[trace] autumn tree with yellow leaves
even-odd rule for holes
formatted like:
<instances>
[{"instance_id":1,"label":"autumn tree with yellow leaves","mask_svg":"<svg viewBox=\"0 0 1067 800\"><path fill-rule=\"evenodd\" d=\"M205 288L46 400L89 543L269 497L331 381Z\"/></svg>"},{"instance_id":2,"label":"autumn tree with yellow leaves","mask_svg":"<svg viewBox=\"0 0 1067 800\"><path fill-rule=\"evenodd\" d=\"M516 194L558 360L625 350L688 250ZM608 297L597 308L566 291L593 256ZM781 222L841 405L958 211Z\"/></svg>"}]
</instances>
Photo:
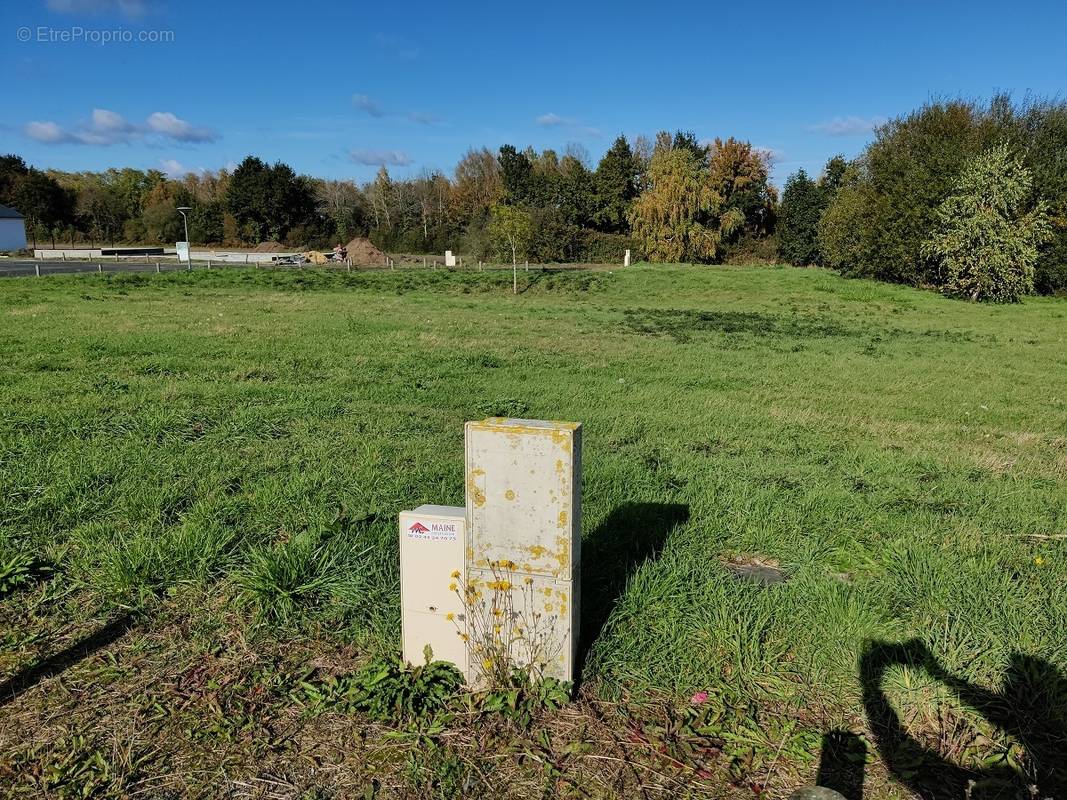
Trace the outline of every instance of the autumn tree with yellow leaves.
<instances>
[{"instance_id":1,"label":"autumn tree with yellow leaves","mask_svg":"<svg viewBox=\"0 0 1067 800\"><path fill-rule=\"evenodd\" d=\"M644 178L644 190L633 204L628 215L634 237L642 247L646 257L653 261L711 262L721 260L741 237L766 237L773 229L776 198L769 181L769 160L767 155L747 142L731 138L725 140L717 138L709 145L700 145L692 134L661 132L656 139L656 146Z\"/></svg>"}]
</instances>

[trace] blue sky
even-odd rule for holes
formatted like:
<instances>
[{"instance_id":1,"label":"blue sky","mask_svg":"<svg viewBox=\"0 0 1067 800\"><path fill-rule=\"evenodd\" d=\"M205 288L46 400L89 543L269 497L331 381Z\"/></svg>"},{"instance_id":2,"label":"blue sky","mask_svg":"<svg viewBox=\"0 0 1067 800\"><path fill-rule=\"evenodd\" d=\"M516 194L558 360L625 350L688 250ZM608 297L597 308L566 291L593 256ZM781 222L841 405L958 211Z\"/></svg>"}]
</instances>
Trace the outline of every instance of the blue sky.
<instances>
[{"instance_id":1,"label":"blue sky","mask_svg":"<svg viewBox=\"0 0 1067 800\"><path fill-rule=\"evenodd\" d=\"M682 127L703 139L734 135L774 152L776 183L801 166L816 174L829 155L856 155L870 137L870 126L938 96L987 97L997 90L1044 95L1061 93L1067 77L1067 2L893 2L633 3L629 2L447 3L238 2L187 0L5 0L0 11L0 61L4 75L0 152L16 152L36 166L73 170L126 166L162 168L171 173L232 165L249 154L290 163L297 171L323 177L369 180L382 162L397 176L435 168L449 173L468 146L563 148L571 141L584 145L594 163L620 132L629 137Z\"/></svg>"}]
</instances>

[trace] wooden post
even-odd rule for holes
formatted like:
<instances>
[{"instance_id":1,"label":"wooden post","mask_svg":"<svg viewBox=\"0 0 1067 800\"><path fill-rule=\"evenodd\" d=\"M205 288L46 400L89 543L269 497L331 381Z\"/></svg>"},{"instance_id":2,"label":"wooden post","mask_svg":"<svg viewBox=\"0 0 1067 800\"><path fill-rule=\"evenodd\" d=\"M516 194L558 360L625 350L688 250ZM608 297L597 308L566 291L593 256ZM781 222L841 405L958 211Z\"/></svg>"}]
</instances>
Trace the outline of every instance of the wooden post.
<instances>
[{"instance_id":1,"label":"wooden post","mask_svg":"<svg viewBox=\"0 0 1067 800\"><path fill-rule=\"evenodd\" d=\"M160 272L160 263L157 261L155 265L155 270L158 275Z\"/></svg>"},{"instance_id":2,"label":"wooden post","mask_svg":"<svg viewBox=\"0 0 1067 800\"><path fill-rule=\"evenodd\" d=\"M35 264L35 269L36 277L41 277L40 265L39 264Z\"/></svg>"}]
</instances>

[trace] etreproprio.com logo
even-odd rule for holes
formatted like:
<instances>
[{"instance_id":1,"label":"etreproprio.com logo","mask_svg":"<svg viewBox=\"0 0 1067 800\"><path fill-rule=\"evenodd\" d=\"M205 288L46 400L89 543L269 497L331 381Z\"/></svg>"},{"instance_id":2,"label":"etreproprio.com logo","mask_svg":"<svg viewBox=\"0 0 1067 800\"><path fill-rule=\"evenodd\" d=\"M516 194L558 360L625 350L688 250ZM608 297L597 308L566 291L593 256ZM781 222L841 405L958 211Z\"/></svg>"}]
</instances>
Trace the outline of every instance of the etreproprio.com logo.
<instances>
[{"instance_id":1,"label":"etreproprio.com logo","mask_svg":"<svg viewBox=\"0 0 1067 800\"><path fill-rule=\"evenodd\" d=\"M100 29L77 26L63 27L41 26L32 27L24 26L17 29L16 34L17 41L50 44L90 44L102 46L116 44L147 43L151 44L164 43L171 43L175 41L175 34L173 30L134 30L127 28Z\"/></svg>"}]
</instances>

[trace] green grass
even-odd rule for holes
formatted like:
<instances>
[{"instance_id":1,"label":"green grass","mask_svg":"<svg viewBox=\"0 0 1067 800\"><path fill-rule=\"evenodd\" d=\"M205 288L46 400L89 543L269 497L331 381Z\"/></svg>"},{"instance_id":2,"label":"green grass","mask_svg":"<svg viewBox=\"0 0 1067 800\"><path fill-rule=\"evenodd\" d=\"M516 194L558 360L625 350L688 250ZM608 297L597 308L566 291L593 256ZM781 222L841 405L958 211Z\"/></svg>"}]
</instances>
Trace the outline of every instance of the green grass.
<instances>
[{"instance_id":1,"label":"green grass","mask_svg":"<svg viewBox=\"0 0 1067 800\"><path fill-rule=\"evenodd\" d=\"M706 688L730 703L853 723L863 717L858 663L868 641L922 639L946 671L995 691L1016 652L1067 669L1067 303L1043 298L1012 306L973 305L902 287L842 279L826 271L779 268L641 267L615 272L532 274L526 292L510 295L510 273L267 273L251 270L165 275L65 276L0 282L0 571L4 606L40 583L63 584L102 602L140 608L193 586L228 596L226 624L284 641L314 631L358 649L360 659L393 651L398 643L396 512L426 502L463 504L462 422L496 413L582 421L584 428L584 548L595 556L583 592L595 628L584 677L601 697L683 697ZM734 579L722 564L731 557L779 564L790 580L767 588ZM909 672L897 670L890 693L920 710L932 679L904 697Z\"/></svg>"}]
</instances>

